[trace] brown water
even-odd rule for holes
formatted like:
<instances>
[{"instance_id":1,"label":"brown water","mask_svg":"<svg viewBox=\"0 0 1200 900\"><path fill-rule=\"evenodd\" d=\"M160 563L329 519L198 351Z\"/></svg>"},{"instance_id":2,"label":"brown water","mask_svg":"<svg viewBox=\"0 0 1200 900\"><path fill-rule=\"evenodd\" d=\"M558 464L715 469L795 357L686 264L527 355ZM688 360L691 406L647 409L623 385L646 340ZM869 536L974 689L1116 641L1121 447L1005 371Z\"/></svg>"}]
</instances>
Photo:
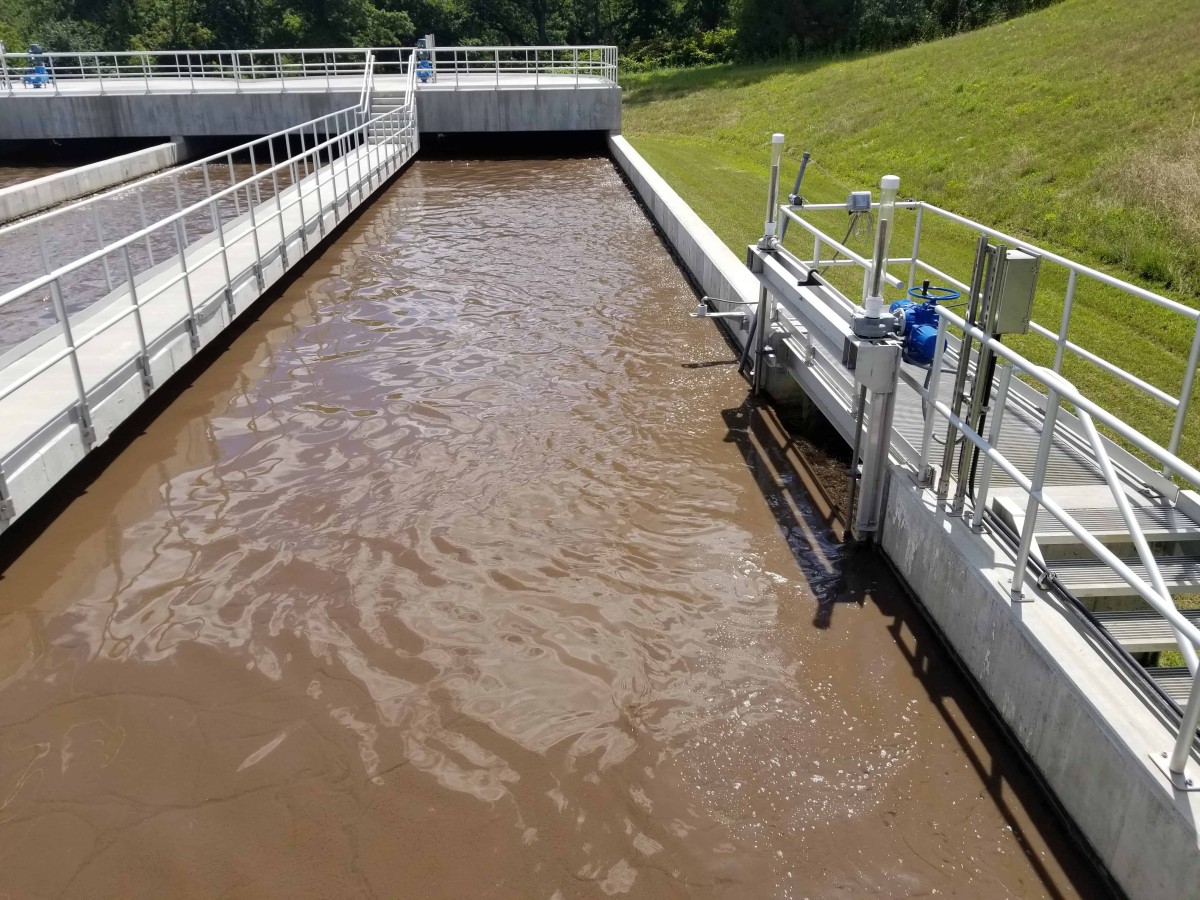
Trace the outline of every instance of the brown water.
<instances>
[{"instance_id":1,"label":"brown water","mask_svg":"<svg viewBox=\"0 0 1200 900\"><path fill-rule=\"evenodd\" d=\"M769 416L745 405L746 387L713 325L685 317L695 298L607 160L418 162L63 512L0 579L0 892L22 897L697 897L1104 896L940 648L873 555L850 556L831 537L831 512L804 490L809 472ZM838 465L818 459L817 478L830 479Z\"/></svg>"},{"instance_id":2,"label":"brown water","mask_svg":"<svg viewBox=\"0 0 1200 900\"><path fill-rule=\"evenodd\" d=\"M4 188L51 175L66 170L66 166L51 165L45 166L8 165L0 164L0 188Z\"/></svg>"}]
</instances>

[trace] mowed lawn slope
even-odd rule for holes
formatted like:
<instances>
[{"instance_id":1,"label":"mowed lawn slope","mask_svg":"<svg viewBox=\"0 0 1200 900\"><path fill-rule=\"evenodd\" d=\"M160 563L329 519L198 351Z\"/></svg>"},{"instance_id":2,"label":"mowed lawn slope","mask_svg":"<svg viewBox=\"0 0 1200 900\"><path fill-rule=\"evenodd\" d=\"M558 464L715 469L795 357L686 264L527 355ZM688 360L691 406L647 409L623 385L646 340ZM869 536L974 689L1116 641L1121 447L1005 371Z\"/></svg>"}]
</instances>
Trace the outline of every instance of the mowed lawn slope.
<instances>
[{"instance_id":1,"label":"mowed lawn slope","mask_svg":"<svg viewBox=\"0 0 1200 900\"><path fill-rule=\"evenodd\" d=\"M809 149L823 169L810 169L804 192L810 200L841 201L848 186L877 189L879 176L892 172L902 178L901 195L928 200L1194 306L1200 306L1200 0L1066 0L1043 11L972 33L878 55L786 65L714 68L623 76L625 135L738 254L762 229L768 137L779 130L789 139L784 181L790 185L801 150ZM1070 338L1178 397L1193 333L1191 322L1081 281ZM1166 445L1174 411L1079 360L1063 369L1085 392ZM973 248L972 236L956 228L933 228L925 237L933 263L967 281ZM1047 271L1034 318L1056 331L1067 278ZM1183 458L1200 463L1200 402L1197 396L1179 452ZM1011 341L1038 362L1050 363L1054 346L1031 335ZM841 239L847 218L840 212L826 217L829 232ZM899 231L891 255L907 255L906 235ZM866 254L870 239L860 234L852 245Z\"/></svg>"}]
</instances>

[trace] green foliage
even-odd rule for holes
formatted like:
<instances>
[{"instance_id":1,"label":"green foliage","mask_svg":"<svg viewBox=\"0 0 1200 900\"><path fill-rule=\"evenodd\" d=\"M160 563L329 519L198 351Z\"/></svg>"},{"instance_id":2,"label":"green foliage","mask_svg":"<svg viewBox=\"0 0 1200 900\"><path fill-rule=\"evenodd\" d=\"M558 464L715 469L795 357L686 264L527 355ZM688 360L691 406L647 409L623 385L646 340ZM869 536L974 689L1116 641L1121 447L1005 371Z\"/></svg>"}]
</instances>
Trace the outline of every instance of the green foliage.
<instances>
[{"instance_id":1,"label":"green foliage","mask_svg":"<svg viewBox=\"0 0 1200 900\"><path fill-rule=\"evenodd\" d=\"M433 32L443 45L599 43L620 44L631 71L710 65L740 59L794 59L837 51L889 46L958 31L1017 13L1050 0L25 0L0 0L0 38L15 49L34 39L50 50L196 49L307 46L395 46L409 43L416 35Z\"/></svg>"},{"instance_id":2,"label":"green foliage","mask_svg":"<svg viewBox=\"0 0 1200 900\"><path fill-rule=\"evenodd\" d=\"M623 132L738 255L760 233L768 143L772 131L789 136L788 182L804 149L837 180L810 166L805 194L813 201L844 201L848 185L871 189L885 172L902 176L902 194L927 200L1200 308L1200 56L1160 52L1163 47L1200 47L1200 6L1168 0L1067 0L1034 14L954 37L879 54L810 58L802 62L626 74ZM1070 339L1178 397L1194 332L1185 319L1082 281L1073 315ZM1086 363L1073 363L1066 373L1083 390L1166 444L1174 414ZM936 266L966 279L972 256L970 234L938 230L927 217L921 244ZM1036 319L1050 326L1058 323L1067 279L1044 275ZM1194 401L1179 455L1200 459L1200 403ZM1021 351L1042 364L1053 360L1053 344L1035 335L1013 340ZM898 231L893 248L912 240ZM870 253L861 238L854 247Z\"/></svg>"}]
</instances>

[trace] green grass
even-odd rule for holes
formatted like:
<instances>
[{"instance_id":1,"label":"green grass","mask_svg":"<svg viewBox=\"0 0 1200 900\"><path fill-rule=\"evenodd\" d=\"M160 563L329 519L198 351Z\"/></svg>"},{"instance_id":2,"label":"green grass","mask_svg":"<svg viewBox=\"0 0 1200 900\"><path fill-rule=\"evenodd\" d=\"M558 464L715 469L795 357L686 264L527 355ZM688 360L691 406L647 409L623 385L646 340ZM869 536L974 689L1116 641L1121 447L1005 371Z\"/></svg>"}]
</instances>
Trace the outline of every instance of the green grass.
<instances>
[{"instance_id":1,"label":"green grass","mask_svg":"<svg viewBox=\"0 0 1200 900\"><path fill-rule=\"evenodd\" d=\"M902 195L921 198L1194 306L1200 306L1200 52L1200 4L1191 0L1066 0L1043 11L972 33L883 54L786 65L711 68L624 76L624 134L738 255L762 230L769 136L779 130L789 137L784 181L790 184L801 150L809 149L823 169L809 169L804 192L809 201L843 201L848 186L874 188L883 173L900 175ZM1193 323L1089 281L1080 281L1069 338L1178 397L1193 334ZM1166 445L1174 412L1080 360L1063 368L1082 391ZM931 226L926 219L921 256L966 282L973 253L973 236L956 226ZM1066 285L1065 273L1044 266L1035 319L1056 331ZM1179 453L1186 460L1200 460L1200 402L1196 399ZM1010 338L1019 351L1049 365L1054 347L1040 337ZM911 245L911 213L900 220L891 255L905 256ZM846 227L845 213L828 213L827 230L840 238ZM870 240L864 234L852 246L866 253Z\"/></svg>"}]
</instances>

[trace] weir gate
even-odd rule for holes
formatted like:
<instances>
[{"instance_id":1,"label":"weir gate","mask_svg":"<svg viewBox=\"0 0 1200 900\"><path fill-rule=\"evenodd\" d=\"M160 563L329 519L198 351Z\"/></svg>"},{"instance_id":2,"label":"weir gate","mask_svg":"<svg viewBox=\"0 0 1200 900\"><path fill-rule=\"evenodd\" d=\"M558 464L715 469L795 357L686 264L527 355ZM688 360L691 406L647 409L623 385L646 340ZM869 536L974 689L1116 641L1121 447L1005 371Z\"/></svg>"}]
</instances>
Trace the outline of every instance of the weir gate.
<instances>
[{"instance_id":1,"label":"weir gate","mask_svg":"<svg viewBox=\"0 0 1200 900\"><path fill-rule=\"evenodd\" d=\"M1188 597L1200 590L1200 471L1177 453L1184 436L1200 352L1199 311L929 204L897 199L890 181L879 198L852 197L846 204L804 204L801 177L786 203L778 203L779 157L774 160L764 236L738 261L620 136L615 51L610 48L439 49L423 84L416 51L397 61L378 51L284 51L174 56L170 62L83 56L34 87L6 70L5 127L39 118L34 106L78 102L80 126L109 136L134 134L142 102L159 134L192 137L189 108L223 135L251 109L286 118L301 104L350 102L229 151L77 204L94 222L96 249L59 258L44 236L58 210L0 230L5 247L20 237L40 256L43 273L0 294L0 314L41 317L45 325L0 356L0 528L8 529L164 383L417 154L422 131L608 131L610 152L706 296L693 315L719 318L737 344L755 393L812 403L853 449L853 531L878 546L906 580L1115 879L1132 896L1183 896L1200 881L1195 733L1200 712L1196 675L1200 631ZM1188 334L1181 384L1173 391L1120 367L1071 339L1071 322L1086 285L1181 319ZM1062 372L1084 362L1164 408L1170 424L1158 441L1079 391ZM177 198L175 211L118 237L104 231L104 203L166 183ZM819 223L821 215L878 216L875 257L861 256ZM932 228L951 225L974 254L971 272L921 254ZM1054 364L1040 367L1003 342L1012 333L1032 333L1052 342ZM1061 279L1060 320L1051 326L1030 318L1033 296ZM878 307L885 288L916 297L893 312ZM202 199L186 204L179 185L190 178L203 184ZM907 255L890 254L891 232L912 240ZM249 176L237 175L236 155L251 159ZM74 112L45 131L70 127ZM920 290L928 278L942 293Z\"/></svg>"}]
</instances>

